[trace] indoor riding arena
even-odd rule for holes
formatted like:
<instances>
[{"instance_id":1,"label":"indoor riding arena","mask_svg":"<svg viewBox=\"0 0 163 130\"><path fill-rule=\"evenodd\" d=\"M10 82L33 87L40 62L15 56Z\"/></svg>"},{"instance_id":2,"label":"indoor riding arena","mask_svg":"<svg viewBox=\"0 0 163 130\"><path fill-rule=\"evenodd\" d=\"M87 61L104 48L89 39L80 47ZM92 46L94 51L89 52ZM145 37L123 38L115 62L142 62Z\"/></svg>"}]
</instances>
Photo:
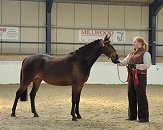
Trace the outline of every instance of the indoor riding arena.
<instances>
[{"instance_id":1,"label":"indoor riding arena","mask_svg":"<svg viewBox=\"0 0 163 130\"><path fill-rule=\"evenodd\" d=\"M163 33L163 0L0 0L0 130L163 130ZM140 107L138 87L145 87L140 85L141 80L138 73L145 71L137 69L137 63L128 63L124 66L120 66L124 58L132 53L132 51L137 51L135 47L135 37L142 37L148 44L148 51L143 53L142 66L147 66L145 54L148 54L150 61L147 70L147 82L144 82L146 86L146 91L149 113L149 119L142 122L140 117L145 115L140 113L146 109ZM135 95L128 96L130 83L130 76L129 67L131 67L133 77L132 81L136 97L136 119L131 120L129 106L134 102L128 100ZM140 102L144 105L147 102ZM142 42L141 46L146 44Z\"/></svg>"}]
</instances>

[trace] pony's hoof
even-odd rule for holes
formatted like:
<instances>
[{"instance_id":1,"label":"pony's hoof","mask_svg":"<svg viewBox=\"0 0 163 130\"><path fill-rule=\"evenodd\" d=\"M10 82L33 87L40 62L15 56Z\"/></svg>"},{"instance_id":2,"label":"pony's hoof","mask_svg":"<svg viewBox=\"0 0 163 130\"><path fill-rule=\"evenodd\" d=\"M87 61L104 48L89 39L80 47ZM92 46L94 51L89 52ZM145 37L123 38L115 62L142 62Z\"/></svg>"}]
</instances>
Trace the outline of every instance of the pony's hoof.
<instances>
[{"instance_id":1,"label":"pony's hoof","mask_svg":"<svg viewBox=\"0 0 163 130\"><path fill-rule=\"evenodd\" d=\"M12 112L11 117L15 117L17 116L13 113Z\"/></svg>"},{"instance_id":2,"label":"pony's hoof","mask_svg":"<svg viewBox=\"0 0 163 130\"><path fill-rule=\"evenodd\" d=\"M77 121L77 119L78 118L74 117L73 116L72 121Z\"/></svg>"},{"instance_id":3,"label":"pony's hoof","mask_svg":"<svg viewBox=\"0 0 163 130\"><path fill-rule=\"evenodd\" d=\"M39 117L39 115L38 114L34 114L34 117Z\"/></svg>"},{"instance_id":4,"label":"pony's hoof","mask_svg":"<svg viewBox=\"0 0 163 130\"><path fill-rule=\"evenodd\" d=\"M81 115L79 115L81 114L77 115L77 119L82 119Z\"/></svg>"}]
</instances>

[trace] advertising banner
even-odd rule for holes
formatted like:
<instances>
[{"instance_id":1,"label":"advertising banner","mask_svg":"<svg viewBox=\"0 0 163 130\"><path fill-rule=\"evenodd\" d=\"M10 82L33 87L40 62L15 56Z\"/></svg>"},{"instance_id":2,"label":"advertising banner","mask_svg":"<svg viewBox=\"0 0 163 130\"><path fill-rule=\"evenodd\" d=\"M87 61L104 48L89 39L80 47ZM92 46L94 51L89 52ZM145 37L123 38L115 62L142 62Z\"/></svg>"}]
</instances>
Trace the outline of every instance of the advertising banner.
<instances>
[{"instance_id":1,"label":"advertising banner","mask_svg":"<svg viewBox=\"0 0 163 130\"><path fill-rule=\"evenodd\" d=\"M15 41L19 40L19 28L17 27L0 27L0 36L1 40L6 41L13 41L14 40Z\"/></svg>"},{"instance_id":2,"label":"advertising banner","mask_svg":"<svg viewBox=\"0 0 163 130\"><path fill-rule=\"evenodd\" d=\"M103 39L108 33L108 36L111 35L110 41L111 39L111 41L116 43L117 41L117 43L120 42L125 42L125 31L121 31L105 30L94 30L84 29L80 29L79 32L79 42L91 42L98 39Z\"/></svg>"}]
</instances>

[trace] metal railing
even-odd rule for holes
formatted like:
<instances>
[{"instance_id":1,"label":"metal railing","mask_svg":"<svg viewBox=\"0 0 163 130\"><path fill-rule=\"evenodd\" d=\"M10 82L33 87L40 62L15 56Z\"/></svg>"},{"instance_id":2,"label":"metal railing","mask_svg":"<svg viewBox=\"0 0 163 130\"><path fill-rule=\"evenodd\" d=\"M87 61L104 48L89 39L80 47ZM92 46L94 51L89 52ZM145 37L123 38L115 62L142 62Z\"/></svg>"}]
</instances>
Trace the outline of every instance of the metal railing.
<instances>
[{"instance_id":1,"label":"metal railing","mask_svg":"<svg viewBox=\"0 0 163 130\"><path fill-rule=\"evenodd\" d=\"M1 55L5 54L5 55L9 54L9 55L13 54L20 55L30 55L40 53L45 53L46 50L42 51L43 52L39 52L39 45L45 45L46 47L46 42L30 42L14 41L0 41L0 53ZM121 50L121 52L124 52L119 55L124 56L125 56L128 49L130 49L127 47L131 47L134 45L132 44L128 44L122 43L124 44L117 43L119 44L113 44L115 48L117 47L121 47L121 49L117 49L117 51ZM13 52L15 51L9 52L3 52L3 48L4 49L6 48L2 46L6 45L4 44L12 45L10 44L15 45L17 44L20 45L19 52ZM26 48L28 49L28 45L38 45L37 51L32 53L27 53L23 52L21 46L26 45L24 44L28 44ZM50 44L55 45L70 45L70 48L72 48L72 46L79 45L80 47L85 45L88 43L74 43L58 42L53 42ZM53 54L59 54L57 55L63 54L67 54L70 52L61 53L58 51L54 52L51 53ZM156 47L163 47L163 46L163 44L156 44ZM163 48L162 49L162 50L158 51L156 48L156 53L159 54L161 52L162 52ZM74 46L72 50L73 51L74 51L78 48L74 49ZM159 56L163 56L163 53L162 55L156 55ZM46 48L47 47L43 48L46 49Z\"/></svg>"}]
</instances>

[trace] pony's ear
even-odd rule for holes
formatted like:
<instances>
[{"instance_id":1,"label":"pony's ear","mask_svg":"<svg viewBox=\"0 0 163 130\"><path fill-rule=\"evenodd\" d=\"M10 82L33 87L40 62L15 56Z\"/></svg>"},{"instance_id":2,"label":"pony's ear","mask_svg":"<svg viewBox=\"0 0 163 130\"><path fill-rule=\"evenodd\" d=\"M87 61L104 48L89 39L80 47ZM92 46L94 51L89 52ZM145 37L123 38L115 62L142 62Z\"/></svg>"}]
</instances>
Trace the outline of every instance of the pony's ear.
<instances>
[{"instance_id":1,"label":"pony's ear","mask_svg":"<svg viewBox=\"0 0 163 130\"><path fill-rule=\"evenodd\" d=\"M107 41L108 39L108 34L107 34L104 39L104 41Z\"/></svg>"}]
</instances>

